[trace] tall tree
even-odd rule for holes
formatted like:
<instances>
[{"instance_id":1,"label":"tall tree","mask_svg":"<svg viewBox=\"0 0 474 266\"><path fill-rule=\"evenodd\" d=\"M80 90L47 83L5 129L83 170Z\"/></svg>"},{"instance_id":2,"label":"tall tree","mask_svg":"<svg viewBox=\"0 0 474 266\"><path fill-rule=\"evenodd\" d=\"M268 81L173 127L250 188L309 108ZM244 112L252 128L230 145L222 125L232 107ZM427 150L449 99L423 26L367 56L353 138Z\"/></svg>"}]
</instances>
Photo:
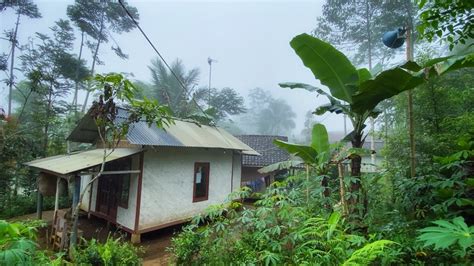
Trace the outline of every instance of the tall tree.
<instances>
[{"instance_id":1,"label":"tall tree","mask_svg":"<svg viewBox=\"0 0 474 266\"><path fill-rule=\"evenodd\" d=\"M241 120L247 129L248 133L268 134L275 135L289 135L295 126L295 121L296 115L289 104L283 99L277 99L273 98L270 92L260 88L256 88L251 90L248 96L248 111Z\"/></svg>"},{"instance_id":2,"label":"tall tree","mask_svg":"<svg viewBox=\"0 0 474 266\"><path fill-rule=\"evenodd\" d=\"M457 43L464 44L470 39L474 39L474 1L446 1L426 0L424 1L418 0L418 5L422 10L420 17L421 22L418 26L418 29L422 36L430 41L436 38L447 41L451 50Z\"/></svg>"},{"instance_id":3,"label":"tall tree","mask_svg":"<svg viewBox=\"0 0 474 266\"><path fill-rule=\"evenodd\" d=\"M110 48L121 58L125 59L129 56L125 55L113 38L112 33L120 34L124 32L128 32L136 27L132 20L128 17L125 11L118 2L110 1L100 1L76 0L74 5L68 6L67 11L68 16L81 31L81 41L78 59L82 60L82 50L84 42L84 34L92 38L96 42L90 42L86 45L91 49L92 55L91 74L94 74L96 64L101 63L98 56L101 45L109 42L109 40L113 40L115 44ZM125 6L135 20L139 20L138 10L134 7L124 3ZM73 104L77 105L77 92L80 86L76 84L74 93ZM89 98L89 91L88 91L81 111L84 112Z\"/></svg>"},{"instance_id":4,"label":"tall tree","mask_svg":"<svg viewBox=\"0 0 474 266\"><path fill-rule=\"evenodd\" d=\"M43 146L45 154L48 149L49 131L51 123L56 115L65 111L66 104L64 100L68 93L73 82L85 79L89 73L82 61L77 60L76 56L71 53L73 48L74 34L73 29L68 20L58 20L51 29L53 34L52 37L40 33L36 33L36 37L40 43L34 47L29 47L28 51L21 56L22 62L22 69L27 77L30 91L34 94L35 103L39 107L36 111L36 115L40 116L39 120L43 127ZM76 68L79 68L79 75L76 75Z\"/></svg>"},{"instance_id":5,"label":"tall tree","mask_svg":"<svg viewBox=\"0 0 474 266\"><path fill-rule=\"evenodd\" d=\"M184 89L178 80L164 64L157 58L152 61L149 67L152 77L153 91L147 94L157 99L160 103L167 104L171 109L174 115L178 117L185 118L198 111L193 98L194 96L195 88L198 84L200 71L196 68L187 71L184 65L180 59L176 59L171 65L171 69L182 82L185 87Z\"/></svg>"},{"instance_id":6,"label":"tall tree","mask_svg":"<svg viewBox=\"0 0 474 266\"><path fill-rule=\"evenodd\" d=\"M19 45L17 37L21 16L25 16L31 18L41 18L41 15L36 5L32 1L28 0L23 0L21 1L3 1L0 4L0 12L8 8L13 8L17 16L15 26L11 31L7 31L5 34L11 45L9 57L10 57L10 66L9 77L7 83L9 87L8 112L7 113L10 117L12 110L12 92L15 85L15 78L14 74L15 64L15 52ZM5 61L9 60L7 55L7 57Z\"/></svg>"},{"instance_id":7,"label":"tall tree","mask_svg":"<svg viewBox=\"0 0 474 266\"><path fill-rule=\"evenodd\" d=\"M207 112L211 113L216 122L222 122L224 119L234 115L238 115L245 112L244 101L243 97L238 94L234 89L226 87L227 88L220 89L212 88L210 92L210 102L209 99L209 88L200 88L194 93L194 97L198 103L208 103L210 110Z\"/></svg>"},{"instance_id":8,"label":"tall tree","mask_svg":"<svg viewBox=\"0 0 474 266\"><path fill-rule=\"evenodd\" d=\"M352 61L356 64L367 64L372 70L374 61L382 63L389 58L393 57L394 53L383 45L380 39L384 32L398 28L407 25L413 14L408 14L407 10L414 7L411 0L390 1L368 0L357 1L345 0L327 0L323 7L323 11L322 16L317 18L317 25L313 32L315 36L331 43L343 51L354 51L355 46L356 52Z\"/></svg>"}]
</instances>

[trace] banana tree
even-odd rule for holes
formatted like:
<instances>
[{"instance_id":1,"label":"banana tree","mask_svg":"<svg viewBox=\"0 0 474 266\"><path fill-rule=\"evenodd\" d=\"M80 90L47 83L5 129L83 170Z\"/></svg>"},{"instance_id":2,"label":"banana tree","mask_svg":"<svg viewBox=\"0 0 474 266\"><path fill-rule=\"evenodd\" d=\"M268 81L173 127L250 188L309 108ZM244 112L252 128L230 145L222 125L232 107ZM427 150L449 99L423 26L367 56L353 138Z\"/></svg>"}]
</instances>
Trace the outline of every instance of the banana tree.
<instances>
[{"instance_id":1,"label":"banana tree","mask_svg":"<svg viewBox=\"0 0 474 266\"><path fill-rule=\"evenodd\" d=\"M354 129L346 138L351 142L353 148L361 148L365 140L364 135L365 122L370 117L376 118L381 112L376 108L379 103L400 93L414 88L423 83L427 73L440 75L452 70L473 65L472 57L460 56L454 56L435 59L422 66L412 62L383 71L374 76L365 68L357 69L344 54L328 43L307 34L302 34L294 37L290 44L305 66L309 68L321 84L329 87L329 94L320 88L301 83L279 83L282 88L302 88L325 96L329 99L329 103L318 107L313 113L319 115L329 112L338 114L342 113L347 115L351 121ZM351 176L360 178L361 162L361 156L354 153L351 157ZM361 182L355 182L352 186L353 193L359 191Z\"/></svg>"},{"instance_id":2,"label":"banana tree","mask_svg":"<svg viewBox=\"0 0 474 266\"><path fill-rule=\"evenodd\" d=\"M361 148L365 140L364 135L365 122L370 117L376 118L380 112L376 108L378 103L395 95L415 87L423 82L423 78L413 75L404 69L399 67L384 71L373 77L368 69L364 68L357 69L343 53L339 51L330 44L306 34L302 34L295 37L290 44L302 60L305 66L309 68L321 83L329 88L330 94L323 90L307 84L297 83L281 83L280 87L295 88L302 88L326 96L329 100L329 104L319 106L314 113L319 115L329 112L346 114L352 124L354 129L348 137L354 148ZM360 178L361 160L361 155L354 154L351 159L351 176ZM360 181L351 185L354 192L360 189Z\"/></svg>"},{"instance_id":3,"label":"banana tree","mask_svg":"<svg viewBox=\"0 0 474 266\"><path fill-rule=\"evenodd\" d=\"M274 144L281 148L285 150L289 153L298 157L302 159L305 164L312 167L316 170L318 175L324 176L321 182L322 187L327 188L329 179L328 181L327 173L329 168L330 160L330 147L328 135L327 131L324 125L320 124L314 124L312 131L312 137L310 146L300 144L296 144L283 141L276 139L274 140ZM325 189L324 194L325 196L329 196L329 190Z\"/></svg>"}]
</instances>

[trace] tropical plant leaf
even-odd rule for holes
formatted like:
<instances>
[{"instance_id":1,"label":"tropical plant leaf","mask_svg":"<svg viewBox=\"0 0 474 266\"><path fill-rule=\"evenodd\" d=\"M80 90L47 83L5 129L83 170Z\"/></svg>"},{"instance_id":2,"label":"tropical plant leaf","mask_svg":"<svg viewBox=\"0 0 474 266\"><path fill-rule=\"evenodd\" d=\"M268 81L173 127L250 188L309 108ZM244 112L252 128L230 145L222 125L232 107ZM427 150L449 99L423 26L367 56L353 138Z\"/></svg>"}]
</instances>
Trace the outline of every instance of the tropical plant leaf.
<instances>
[{"instance_id":1,"label":"tropical plant leaf","mask_svg":"<svg viewBox=\"0 0 474 266\"><path fill-rule=\"evenodd\" d=\"M452 222L444 220L439 220L432 222L438 226L427 227L419 230L422 234L417 237L418 241L424 242L424 247L428 246L433 245L435 250L440 249L445 249L457 243L458 243L462 250L462 253L465 254L467 248L474 245L474 235L473 237L474 228L473 226L469 227L467 225L462 217L457 217L452 220Z\"/></svg>"},{"instance_id":2,"label":"tropical plant leaf","mask_svg":"<svg viewBox=\"0 0 474 266\"><path fill-rule=\"evenodd\" d=\"M371 73L368 69L364 68L360 68L362 69L358 69L359 83L360 85L363 82L372 78L372 74Z\"/></svg>"},{"instance_id":3,"label":"tropical plant leaf","mask_svg":"<svg viewBox=\"0 0 474 266\"><path fill-rule=\"evenodd\" d=\"M302 162L301 161L289 160L287 161L285 161L272 164L269 165L264 167L257 170L258 172L263 174L268 173L275 172L273 171L292 169L290 168L296 167L302 164Z\"/></svg>"},{"instance_id":4,"label":"tropical plant leaf","mask_svg":"<svg viewBox=\"0 0 474 266\"><path fill-rule=\"evenodd\" d=\"M424 80L420 77L416 77L399 67L390 70L384 71L373 79L365 81L361 85L358 93L353 98L352 111L359 114L363 114L372 110L377 106L377 104L384 100L392 97L404 91L412 89L421 84Z\"/></svg>"},{"instance_id":5,"label":"tropical plant leaf","mask_svg":"<svg viewBox=\"0 0 474 266\"><path fill-rule=\"evenodd\" d=\"M279 147L296 156L300 157L305 163L312 164L316 164L317 162L317 158L318 154L315 149L314 149L310 146L295 144L290 143L276 139L275 139L273 143Z\"/></svg>"},{"instance_id":6,"label":"tropical plant leaf","mask_svg":"<svg viewBox=\"0 0 474 266\"><path fill-rule=\"evenodd\" d=\"M328 43L313 37L307 34L302 34L293 38L290 44L297 54L302 60L305 66L309 68L317 79L319 79L322 84L328 87L334 97L352 104L352 96L356 91L356 84L358 84L359 75L356 69L345 55Z\"/></svg>"},{"instance_id":7,"label":"tropical plant leaf","mask_svg":"<svg viewBox=\"0 0 474 266\"><path fill-rule=\"evenodd\" d=\"M357 250L352 253L351 257L342 264L343 266L356 265L368 265L379 256L383 254L387 246L392 245L397 243L387 240L379 240L374 242L366 244L365 246Z\"/></svg>"},{"instance_id":8,"label":"tropical plant leaf","mask_svg":"<svg viewBox=\"0 0 474 266\"><path fill-rule=\"evenodd\" d=\"M328 135L327 131L324 125L320 124L315 124L313 127L312 131L312 135L311 146L318 154L318 159L319 163L327 162L329 160L330 152L330 147Z\"/></svg>"}]
</instances>

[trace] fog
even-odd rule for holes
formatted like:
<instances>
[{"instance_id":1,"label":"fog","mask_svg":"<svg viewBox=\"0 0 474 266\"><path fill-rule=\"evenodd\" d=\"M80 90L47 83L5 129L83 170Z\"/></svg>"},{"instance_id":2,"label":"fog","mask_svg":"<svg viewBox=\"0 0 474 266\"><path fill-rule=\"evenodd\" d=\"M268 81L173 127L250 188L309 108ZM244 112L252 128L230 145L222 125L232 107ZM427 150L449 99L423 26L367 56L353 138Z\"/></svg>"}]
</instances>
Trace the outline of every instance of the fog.
<instances>
[{"instance_id":1,"label":"fog","mask_svg":"<svg viewBox=\"0 0 474 266\"><path fill-rule=\"evenodd\" d=\"M321 13L322 1L301 2L291 1L214 1L210 2L194 1L129 1L129 4L137 8L140 16L139 24L169 63L179 57L188 69L199 68L201 72L199 86L207 86L209 70L207 58L210 57L217 60L212 69L212 86L217 88L230 87L236 89L242 96L246 96L249 90L258 87L270 91L275 98L283 98L290 104L297 115L296 127L291 134L298 135L303 127L305 114L320 104L327 100L305 91L284 89L278 86L278 82L295 81L318 85L309 69L305 68L299 58L289 46L289 42L295 35L305 32L309 33L315 27L316 19ZM96 73L107 72L125 72L132 73L135 79L150 82L151 78L148 67L151 59L157 56L137 28L128 33L114 34L114 39L129 56L128 60L120 60L109 47L114 44L112 40L101 48L100 59L106 63L96 67ZM67 19L65 8L74 1L36 1L43 18L34 20L23 18L19 30L19 41L24 44L28 42L28 38L36 32L47 32L56 20L62 18ZM319 117L331 132L344 129L342 116L330 114ZM16 17L10 10L1 12L0 27L2 32L13 28ZM7 85L3 82L0 91L0 106L6 106L8 93ZM9 52L9 42L0 39L1 52ZM90 68L90 52L86 49L84 58L88 59ZM16 71L17 80L21 78L19 71ZM78 38L75 51L79 51ZM2 72L0 79L7 78Z\"/></svg>"}]
</instances>

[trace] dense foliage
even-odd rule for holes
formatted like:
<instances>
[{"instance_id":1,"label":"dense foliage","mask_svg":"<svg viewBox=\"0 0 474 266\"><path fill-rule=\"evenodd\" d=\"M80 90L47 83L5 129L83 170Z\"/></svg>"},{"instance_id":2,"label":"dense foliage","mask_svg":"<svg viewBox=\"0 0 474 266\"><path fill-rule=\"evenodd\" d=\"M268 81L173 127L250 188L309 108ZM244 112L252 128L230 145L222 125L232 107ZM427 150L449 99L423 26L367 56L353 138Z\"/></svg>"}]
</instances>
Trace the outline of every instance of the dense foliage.
<instances>
[{"instance_id":1,"label":"dense foliage","mask_svg":"<svg viewBox=\"0 0 474 266\"><path fill-rule=\"evenodd\" d=\"M38 250L38 246L36 242L38 227L44 227L45 223L38 221L32 221L12 223L7 222L4 220L0 220L0 265L61 265L62 259L62 254L50 254L44 251Z\"/></svg>"},{"instance_id":2,"label":"dense foliage","mask_svg":"<svg viewBox=\"0 0 474 266\"><path fill-rule=\"evenodd\" d=\"M304 176L293 176L282 182L276 182L262 195L262 199L256 202L254 208L238 202L231 202L210 208L202 215L195 218L192 224L186 227L180 235L173 240L173 245L171 249L175 255L176 262L181 265L222 264L240 264L279 265L284 264L297 265L317 263L323 265L335 265L339 264L350 265L367 264L373 261L383 254L390 254L390 247L396 243L372 236L368 239L361 234L351 234L347 232L348 226L339 212L331 212L320 208L318 183L313 180L306 182ZM248 191L243 189L238 196L245 196ZM308 199L306 189L311 189L311 193Z\"/></svg>"},{"instance_id":3,"label":"dense foliage","mask_svg":"<svg viewBox=\"0 0 474 266\"><path fill-rule=\"evenodd\" d=\"M141 265L141 258L138 256L144 251L140 248L135 246L128 242L123 241L119 238L115 239L109 236L105 242L106 243L100 243L95 239L85 242L83 246L79 246L77 250L74 252L73 259L74 264L81 265Z\"/></svg>"}]
</instances>

